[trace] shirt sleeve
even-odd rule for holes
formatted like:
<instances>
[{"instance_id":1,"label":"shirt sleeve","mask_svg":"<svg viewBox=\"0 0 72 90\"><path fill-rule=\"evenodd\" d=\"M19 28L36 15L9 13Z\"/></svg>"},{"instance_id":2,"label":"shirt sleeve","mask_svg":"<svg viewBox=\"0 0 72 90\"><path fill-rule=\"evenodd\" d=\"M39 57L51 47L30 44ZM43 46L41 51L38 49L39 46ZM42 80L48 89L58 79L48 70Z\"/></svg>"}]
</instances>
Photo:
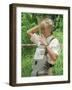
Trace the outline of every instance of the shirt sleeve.
<instances>
[{"instance_id":1,"label":"shirt sleeve","mask_svg":"<svg viewBox=\"0 0 72 90\"><path fill-rule=\"evenodd\" d=\"M51 46L49 47L53 50L54 54L55 52L58 56L61 50L60 44L58 40L56 38L54 39L53 39L49 46Z\"/></svg>"},{"instance_id":2,"label":"shirt sleeve","mask_svg":"<svg viewBox=\"0 0 72 90\"><path fill-rule=\"evenodd\" d=\"M39 41L39 34L38 36L35 32L30 39L32 42L38 45Z\"/></svg>"},{"instance_id":3,"label":"shirt sleeve","mask_svg":"<svg viewBox=\"0 0 72 90\"><path fill-rule=\"evenodd\" d=\"M35 42L35 34L33 34L30 39L34 44Z\"/></svg>"}]
</instances>

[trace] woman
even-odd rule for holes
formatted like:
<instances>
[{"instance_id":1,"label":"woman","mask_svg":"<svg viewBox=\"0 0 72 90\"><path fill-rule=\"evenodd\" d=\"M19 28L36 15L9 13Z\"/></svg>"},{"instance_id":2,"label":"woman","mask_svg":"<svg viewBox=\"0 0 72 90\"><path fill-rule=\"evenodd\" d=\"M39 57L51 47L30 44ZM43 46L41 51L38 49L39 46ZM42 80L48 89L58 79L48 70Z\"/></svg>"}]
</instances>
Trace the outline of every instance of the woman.
<instances>
[{"instance_id":1,"label":"woman","mask_svg":"<svg viewBox=\"0 0 72 90\"><path fill-rule=\"evenodd\" d=\"M34 62L33 67L32 76L36 76L49 75L53 75L52 69L54 65L55 64L60 51L60 46L59 42L53 35L53 29L54 25L52 20L49 18L45 18L47 19L42 20L40 24L34 27L27 31L27 34L31 37L31 41L39 46L37 47L34 58ZM41 35L36 34L37 30L38 32L40 29Z\"/></svg>"}]
</instances>

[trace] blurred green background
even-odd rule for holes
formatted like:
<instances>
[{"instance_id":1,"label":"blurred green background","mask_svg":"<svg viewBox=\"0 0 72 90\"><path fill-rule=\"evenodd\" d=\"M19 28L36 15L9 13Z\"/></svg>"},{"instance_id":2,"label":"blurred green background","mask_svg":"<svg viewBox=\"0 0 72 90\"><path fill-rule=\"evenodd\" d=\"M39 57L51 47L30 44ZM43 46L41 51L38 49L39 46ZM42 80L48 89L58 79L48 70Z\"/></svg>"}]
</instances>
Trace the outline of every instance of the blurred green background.
<instances>
[{"instance_id":1,"label":"blurred green background","mask_svg":"<svg viewBox=\"0 0 72 90\"><path fill-rule=\"evenodd\" d=\"M57 14L58 15L54 14L41 14L37 13L39 14L35 13L26 13L22 12L21 15L21 44L32 44L32 42L30 40L29 36L27 34L27 30L28 30L36 25L42 20L45 18L49 17L50 18L54 21L54 30L53 34L57 39L58 37L58 41L59 40L62 47L63 42L63 15ZM36 46L31 47L33 46L22 46L21 49L21 76L23 77L27 77L31 76L32 68L33 57L35 52ZM54 75L63 75L63 49L61 46L61 51L56 63L54 66L53 71Z\"/></svg>"}]
</instances>

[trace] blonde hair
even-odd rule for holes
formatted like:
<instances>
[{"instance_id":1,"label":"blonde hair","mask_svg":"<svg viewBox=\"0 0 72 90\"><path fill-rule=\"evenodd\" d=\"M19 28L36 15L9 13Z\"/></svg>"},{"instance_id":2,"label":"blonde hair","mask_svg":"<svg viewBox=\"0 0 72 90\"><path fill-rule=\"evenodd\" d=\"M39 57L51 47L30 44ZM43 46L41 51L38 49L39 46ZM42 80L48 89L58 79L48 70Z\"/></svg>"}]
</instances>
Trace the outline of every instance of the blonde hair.
<instances>
[{"instance_id":1,"label":"blonde hair","mask_svg":"<svg viewBox=\"0 0 72 90\"><path fill-rule=\"evenodd\" d=\"M53 20L49 18L44 18L46 19L41 20L41 24L43 21L46 25L50 26L51 30L51 34L52 32L53 34L54 24Z\"/></svg>"}]
</instances>

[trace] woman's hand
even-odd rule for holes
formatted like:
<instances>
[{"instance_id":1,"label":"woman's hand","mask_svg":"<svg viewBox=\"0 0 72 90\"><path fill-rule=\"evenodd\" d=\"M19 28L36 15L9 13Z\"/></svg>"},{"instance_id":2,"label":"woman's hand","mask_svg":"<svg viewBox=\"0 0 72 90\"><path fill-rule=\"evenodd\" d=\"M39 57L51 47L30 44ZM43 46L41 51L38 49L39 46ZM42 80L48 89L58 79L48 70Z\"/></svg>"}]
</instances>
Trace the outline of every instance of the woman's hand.
<instances>
[{"instance_id":1,"label":"woman's hand","mask_svg":"<svg viewBox=\"0 0 72 90\"><path fill-rule=\"evenodd\" d=\"M47 46L46 38L45 38L43 34L42 34L39 39L39 40L43 46L44 45Z\"/></svg>"}]
</instances>

